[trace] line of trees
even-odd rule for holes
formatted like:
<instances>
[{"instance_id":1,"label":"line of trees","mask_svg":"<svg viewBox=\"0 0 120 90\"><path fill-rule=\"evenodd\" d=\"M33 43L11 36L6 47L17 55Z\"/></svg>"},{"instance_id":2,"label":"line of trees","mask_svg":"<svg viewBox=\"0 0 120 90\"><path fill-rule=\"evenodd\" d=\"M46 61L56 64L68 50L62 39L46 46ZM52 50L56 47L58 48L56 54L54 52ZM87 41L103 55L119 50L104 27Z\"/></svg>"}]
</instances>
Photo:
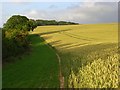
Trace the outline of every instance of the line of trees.
<instances>
[{"instance_id":1,"label":"line of trees","mask_svg":"<svg viewBox=\"0 0 120 90\"><path fill-rule=\"evenodd\" d=\"M31 30L33 31L37 26L50 25L65 25L78 24L76 23L70 22L60 21L58 22L54 20L38 20L28 19L26 16L14 15L11 17L10 17L4 25L2 29L2 53L3 59L6 58L10 57L11 56L15 56L22 53L26 51L26 49L28 49L30 44L29 35L29 31Z\"/></svg>"},{"instance_id":2,"label":"line of trees","mask_svg":"<svg viewBox=\"0 0 120 90\"><path fill-rule=\"evenodd\" d=\"M50 25L74 25L79 23L70 22L62 21L50 20L36 20L37 26L41 26Z\"/></svg>"}]
</instances>

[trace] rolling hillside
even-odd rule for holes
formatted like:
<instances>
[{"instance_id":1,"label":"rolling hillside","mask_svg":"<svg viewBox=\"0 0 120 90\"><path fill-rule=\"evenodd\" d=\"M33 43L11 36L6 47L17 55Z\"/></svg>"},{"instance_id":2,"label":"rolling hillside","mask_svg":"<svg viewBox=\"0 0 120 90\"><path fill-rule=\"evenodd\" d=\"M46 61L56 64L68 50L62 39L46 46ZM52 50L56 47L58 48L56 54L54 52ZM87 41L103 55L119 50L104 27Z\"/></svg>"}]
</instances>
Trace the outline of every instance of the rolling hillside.
<instances>
[{"instance_id":1,"label":"rolling hillside","mask_svg":"<svg viewBox=\"0 0 120 90\"><path fill-rule=\"evenodd\" d=\"M40 36L44 38L46 42L54 47L59 55L61 59L62 75L63 73L65 83L64 87L88 88L87 87L95 88L108 87L114 87L114 88L118 87L118 76L115 75L118 75L118 56L117 52L118 34L118 28L117 23L111 23L109 24L90 24L76 25L72 25L64 26L66 25L60 26L41 26L36 28L33 33L39 34ZM108 69L106 70L108 71L104 71L104 69ZM103 69L102 68L103 66L105 68ZM99 72L101 73L97 73L97 71ZM103 79L104 77L105 79L105 80ZM101 63L103 64L98 64ZM115 69L110 69L113 68ZM95 74L90 74L93 73ZM91 78L86 78L89 77Z\"/></svg>"}]
</instances>

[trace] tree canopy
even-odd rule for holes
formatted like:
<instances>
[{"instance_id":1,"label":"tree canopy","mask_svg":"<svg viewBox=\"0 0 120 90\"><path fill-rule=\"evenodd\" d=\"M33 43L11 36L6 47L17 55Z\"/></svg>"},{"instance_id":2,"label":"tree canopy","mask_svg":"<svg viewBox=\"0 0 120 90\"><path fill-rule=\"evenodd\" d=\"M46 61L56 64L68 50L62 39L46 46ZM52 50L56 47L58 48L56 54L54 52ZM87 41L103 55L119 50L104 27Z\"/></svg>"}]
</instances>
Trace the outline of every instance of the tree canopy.
<instances>
[{"instance_id":1,"label":"tree canopy","mask_svg":"<svg viewBox=\"0 0 120 90\"><path fill-rule=\"evenodd\" d=\"M16 56L16 55L24 52L29 46L28 31L28 30L32 29L31 28L29 24L29 19L27 17L18 15L13 15L15 16L10 17L4 25L3 29L2 30L2 44L3 48L2 46L3 51L2 49L3 54L3 58L6 58L12 56Z\"/></svg>"},{"instance_id":2,"label":"tree canopy","mask_svg":"<svg viewBox=\"0 0 120 90\"><path fill-rule=\"evenodd\" d=\"M30 29L29 26L29 22L28 24L29 19L27 17L18 15L12 15L14 16L10 17L4 25L3 28L7 30L11 29L24 30L29 30Z\"/></svg>"},{"instance_id":3,"label":"tree canopy","mask_svg":"<svg viewBox=\"0 0 120 90\"><path fill-rule=\"evenodd\" d=\"M41 26L50 25L72 25L77 24L79 23L70 22L62 21L50 20L36 20L37 26Z\"/></svg>"}]
</instances>

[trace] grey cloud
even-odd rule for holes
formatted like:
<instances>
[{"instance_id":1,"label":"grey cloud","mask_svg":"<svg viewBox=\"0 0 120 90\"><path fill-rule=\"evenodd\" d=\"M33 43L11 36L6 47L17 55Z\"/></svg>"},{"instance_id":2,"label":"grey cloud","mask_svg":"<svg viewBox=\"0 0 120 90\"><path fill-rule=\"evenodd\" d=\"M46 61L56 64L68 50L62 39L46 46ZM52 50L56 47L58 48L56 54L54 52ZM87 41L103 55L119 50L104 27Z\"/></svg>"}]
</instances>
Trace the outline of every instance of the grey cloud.
<instances>
[{"instance_id":1,"label":"grey cloud","mask_svg":"<svg viewBox=\"0 0 120 90\"><path fill-rule=\"evenodd\" d=\"M95 2L91 3L87 2L86 3L82 3L82 4L79 3L67 8L63 10L55 10L51 11L47 10L45 11L41 10L37 10L36 13L30 13L31 11L26 12L26 15L30 17L32 17L36 19L52 19L61 20L72 21L80 23L98 23L117 22L118 16L117 17L118 13L118 10L117 3L113 2Z\"/></svg>"},{"instance_id":2,"label":"grey cloud","mask_svg":"<svg viewBox=\"0 0 120 90\"><path fill-rule=\"evenodd\" d=\"M95 3L94 4L94 5L90 7L87 7L83 5L84 6L80 6L72 9L70 7L70 12L73 13L77 14L76 17L72 17L75 19L72 19L81 23L97 23L101 22L99 23L106 22L117 22L118 17L117 19L118 10L117 12L118 6L117 8L117 3L109 2L110 3L106 2L108 3L103 2L105 3L101 2L97 2ZM86 4L89 5L89 3Z\"/></svg>"}]
</instances>

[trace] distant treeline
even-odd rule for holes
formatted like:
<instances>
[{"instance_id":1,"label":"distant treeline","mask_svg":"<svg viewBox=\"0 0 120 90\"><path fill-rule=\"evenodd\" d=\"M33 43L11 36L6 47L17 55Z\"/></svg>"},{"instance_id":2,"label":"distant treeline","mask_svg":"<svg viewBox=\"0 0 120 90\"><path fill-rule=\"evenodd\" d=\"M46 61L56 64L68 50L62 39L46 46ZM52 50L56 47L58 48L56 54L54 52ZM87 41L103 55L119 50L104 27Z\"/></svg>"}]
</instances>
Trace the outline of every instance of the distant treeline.
<instances>
[{"instance_id":1,"label":"distant treeline","mask_svg":"<svg viewBox=\"0 0 120 90\"><path fill-rule=\"evenodd\" d=\"M2 29L2 54L3 59L13 56L13 57L19 54L23 54L28 48L29 50L30 42L29 35L29 31L33 31L35 27L36 28L37 26L50 25L69 25L76 24L78 23L68 22L63 21L47 20L38 20L28 19L26 16L14 15L11 17L10 17L4 25Z\"/></svg>"},{"instance_id":2,"label":"distant treeline","mask_svg":"<svg viewBox=\"0 0 120 90\"><path fill-rule=\"evenodd\" d=\"M50 25L70 25L77 24L79 23L70 22L62 21L50 20L36 20L37 26L41 26Z\"/></svg>"}]
</instances>

